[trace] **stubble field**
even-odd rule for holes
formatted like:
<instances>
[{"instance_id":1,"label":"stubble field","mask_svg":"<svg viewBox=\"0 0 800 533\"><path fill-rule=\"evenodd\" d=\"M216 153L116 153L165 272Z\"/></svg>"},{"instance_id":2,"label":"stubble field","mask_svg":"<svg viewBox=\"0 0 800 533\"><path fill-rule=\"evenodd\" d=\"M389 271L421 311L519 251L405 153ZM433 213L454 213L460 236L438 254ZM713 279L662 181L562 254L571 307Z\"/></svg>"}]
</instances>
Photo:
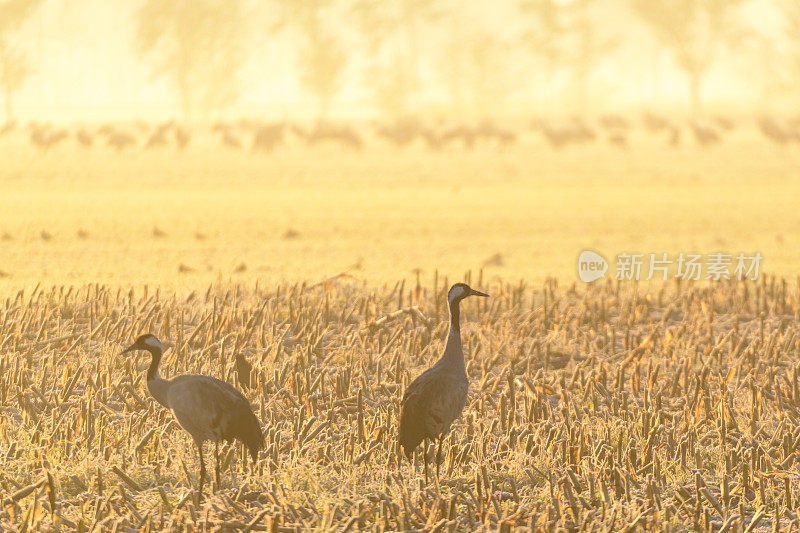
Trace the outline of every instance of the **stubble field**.
<instances>
[{"instance_id":1,"label":"stubble field","mask_svg":"<svg viewBox=\"0 0 800 533\"><path fill-rule=\"evenodd\" d=\"M796 174L800 153L743 138L709 150L688 146L671 150L644 140L623 151L606 145L553 151L537 144L433 154L420 149L378 149L355 154L328 147L255 156L207 150L195 144L185 152L82 152L65 145L45 154L9 141L0 146L4 158L0 199L0 486L3 529L118 530L276 530L544 528L797 529L800 386L798 372L800 293L794 276L800 256ZM204 501L195 500L196 454L189 438L145 390L145 355L118 354L137 335L148 330L173 345L162 363L162 376L199 372L237 383L232 354L241 352L253 365L257 376L248 395L265 432L267 448L253 473L242 472L239 446L225 447L223 481ZM470 382L468 406L444 443L441 485L424 483L419 453L413 465L400 460L396 442L398 404L406 384L440 355L446 333L446 286L465 279L492 298L464 303L462 332ZM606 253L762 252L766 274L755 282L633 284L602 281L586 286L575 279L576 256L587 247Z\"/></svg>"}]
</instances>

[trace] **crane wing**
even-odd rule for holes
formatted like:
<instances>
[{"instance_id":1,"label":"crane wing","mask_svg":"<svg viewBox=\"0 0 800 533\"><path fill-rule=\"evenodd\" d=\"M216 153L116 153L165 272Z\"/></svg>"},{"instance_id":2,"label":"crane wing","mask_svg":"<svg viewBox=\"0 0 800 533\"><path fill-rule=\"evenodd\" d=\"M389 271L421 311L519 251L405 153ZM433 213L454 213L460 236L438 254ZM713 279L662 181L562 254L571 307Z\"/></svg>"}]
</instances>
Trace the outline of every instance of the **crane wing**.
<instances>
[{"instance_id":1,"label":"crane wing","mask_svg":"<svg viewBox=\"0 0 800 533\"><path fill-rule=\"evenodd\" d=\"M232 429L238 419L252 413L249 403L241 393L229 384L208 376L194 375L184 375L174 379L169 391L169 404L178 421L192 436L201 440L214 440L233 439Z\"/></svg>"},{"instance_id":2,"label":"crane wing","mask_svg":"<svg viewBox=\"0 0 800 533\"><path fill-rule=\"evenodd\" d=\"M436 372L425 372L410 384L402 398L399 436L400 442L408 457L424 438L434 439L447 432L455 419L461 414L467 398L468 384L466 377Z\"/></svg>"}]
</instances>

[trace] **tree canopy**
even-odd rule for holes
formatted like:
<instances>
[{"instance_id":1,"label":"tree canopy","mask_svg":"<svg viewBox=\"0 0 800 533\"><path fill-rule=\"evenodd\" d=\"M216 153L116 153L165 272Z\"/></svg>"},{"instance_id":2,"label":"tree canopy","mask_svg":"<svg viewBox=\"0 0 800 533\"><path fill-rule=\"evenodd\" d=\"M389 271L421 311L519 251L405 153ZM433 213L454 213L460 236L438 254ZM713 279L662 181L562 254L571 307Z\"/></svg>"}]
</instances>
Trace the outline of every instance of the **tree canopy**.
<instances>
[{"instance_id":1,"label":"tree canopy","mask_svg":"<svg viewBox=\"0 0 800 533\"><path fill-rule=\"evenodd\" d=\"M184 119L189 120L194 109L213 111L234 103L239 93L238 75L246 57L244 48L246 43L242 29L246 27L242 0L172 0L165 2L158 0L145 0L136 13L137 35L134 48L138 55L151 61L153 78L166 77L177 91L181 103Z\"/></svg>"}]
</instances>

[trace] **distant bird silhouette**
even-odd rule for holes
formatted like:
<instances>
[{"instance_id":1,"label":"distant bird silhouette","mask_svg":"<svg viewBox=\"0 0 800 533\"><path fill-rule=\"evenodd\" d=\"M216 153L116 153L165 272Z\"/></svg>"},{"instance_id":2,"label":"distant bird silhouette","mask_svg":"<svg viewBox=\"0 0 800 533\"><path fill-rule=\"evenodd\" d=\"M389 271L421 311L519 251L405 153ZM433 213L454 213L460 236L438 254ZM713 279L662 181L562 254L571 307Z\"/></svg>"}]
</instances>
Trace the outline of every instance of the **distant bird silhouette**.
<instances>
[{"instance_id":1,"label":"distant bird silhouette","mask_svg":"<svg viewBox=\"0 0 800 533\"><path fill-rule=\"evenodd\" d=\"M552 148L559 149L576 140L576 136L571 125L553 125L542 119L537 119L532 123L532 128L541 132L545 139Z\"/></svg>"},{"instance_id":2,"label":"distant bird silhouette","mask_svg":"<svg viewBox=\"0 0 800 533\"><path fill-rule=\"evenodd\" d=\"M94 141L94 136L88 131L84 128L81 128L77 133L76 131L75 137L79 144L86 148L92 148Z\"/></svg>"},{"instance_id":3,"label":"distant bird silhouette","mask_svg":"<svg viewBox=\"0 0 800 533\"><path fill-rule=\"evenodd\" d=\"M414 451L422 441L439 441L436 459L437 482L439 475L439 459L442 438L449 432L451 424L460 416L466 403L468 390L468 380L462 348L460 332L460 302L467 297L472 295L488 297L487 294L475 290L463 283L457 283L452 286L448 293L448 301L450 313L450 329L444 353L437 363L417 377L407 388L402 398L398 438L406 456L410 460ZM426 481L428 477L427 459L423 457Z\"/></svg>"},{"instance_id":4,"label":"distant bird silhouette","mask_svg":"<svg viewBox=\"0 0 800 533\"><path fill-rule=\"evenodd\" d=\"M412 116L397 119L392 123L383 124L379 123L375 125L375 132L377 136L399 147L405 146L411 143L419 135L423 135L423 126L417 118ZM430 136L430 141L438 140L438 135L431 130L426 133Z\"/></svg>"},{"instance_id":5,"label":"distant bird silhouette","mask_svg":"<svg viewBox=\"0 0 800 533\"><path fill-rule=\"evenodd\" d=\"M517 139L517 135L514 131L498 126L492 120L484 119L474 130L477 138L488 140L495 140L498 146L506 146L514 143Z\"/></svg>"},{"instance_id":6,"label":"distant bird silhouette","mask_svg":"<svg viewBox=\"0 0 800 533\"><path fill-rule=\"evenodd\" d=\"M442 145L447 145L461 141L464 148L469 150L473 148L476 140L477 135L475 129L472 128L464 124L456 124L444 130L441 134L439 140Z\"/></svg>"},{"instance_id":7,"label":"distant bird silhouette","mask_svg":"<svg viewBox=\"0 0 800 533\"><path fill-rule=\"evenodd\" d=\"M12 119L11 120L7 120L0 128L0 136L2 136L8 133L9 133L15 129L17 125L17 121Z\"/></svg>"},{"instance_id":8,"label":"distant bird silhouette","mask_svg":"<svg viewBox=\"0 0 800 533\"><path fill-rule=\"evenodd\" d=\"M483 267L490 266L504 266L504 258L502 254L498 252L494 254L488 258L483 262Z\"/></svg>"},{"instance_id":9,"label":"distant bird silhouette","mask_svg":"<svg viewBox=\"0 0 800 533\"><path fill-rule=\"evenodd\" d=\"M108 146L120 151L132 146L136 145L136 137L128 132L120 130L114 130L107 135L107 142Z\"/></svg>"},{"instance_id":10,"label":"distant bird silhouette","mask_svg":"<svg viewBox=\"0 0 800 533\"><path fill-rule=\"evenodd\" d=\"M143 334L122 353L138 350L148 351L153 358L146 374L148 391L158 403L172 411L179 424L190 434L198 449L200 465L199 482L199 493L202 495L206 471L203 453L203 442L212 440L215 444L215 467L216 481L219 485L219 463L218 442L239 440L247 447L255 464L259 450L264 449L264 437L258 420L252 410L248 401L236 388L225 382L212 377L201 375L181 375L168 380L160 377L158 370L164 347L153 334Z\"/></svg>"},{"instance_id":11,"label":"distant bird silhouette","mask_svg":"<svg viewBox=\"0 0 800 533\"><path fill-rule=\"evenodd\" d=\"M652 133L658 133L662 131L670 129L672 125L668 119L650 112L645 112L643 119L645 128Z\"/></svg>"},{"instance_id":12,"label":"distant bird silhouette","mask_svg":"<svg viewBox=\"0 0 800 533\"><path fill-rule=\"evenodd\" d=\"M717 144L722 141L720 134L711 126L703 124L696 120L690 120L689 125L694 135L696 140L701 146L705 147Z\"/></svg>"},{"instance_id":13,"label":"distant bird silhouette","mask_svg":"<svg viewBox=\"0 0 800 533\"><path fill-rule=\"evenodd\" d=\"M615 132L608 135L608 142L611 144L620 148L625 148L628 146L627 137L624 133L619 132Z\"/></svg>"},{"instance_id":14,"label":"distant bird silhouette","mask_svg":"<svg viewBox=\"0 0 800 533\"><path fill-rule=\"evenodd\" d=\"M285 123L276 123L260 125L256 130L251 149L252 152L261 151L271 152L278 144L282 143L284 139Z\"/></svg>"},{"instance_id":15,"label":"distant bird silhouette","mask_svg":"<svg viewBox=\"0 0 800 533\"><path fill-rule=\"evenodd\" d=\"M613 114L607 114L600 117L599 122L604 128L608 129L612 129L627 130L630 126L629 122L623 117L619 115Z\"/></svg>"},{"instance_id":16,"label":"distant bird silhouette","mask_svg":"<svg viewBox=\"0 0 800 533\"><path fill-rule=\"evenodd\" d=\"M351 127L346 125L337 125L319 121L314 129L306 134L305 139L308 146L312 146L327 141L338 142L341 146L359 150L363 148L363 140L359 134Z\"/></svg>"},{"instance_id":17,"label":"distant bird silhouette","mask_svg":"<svg viewBox=\"0 0 800 533\"><path fill-rule=\"evenodd\" d=\"M190 131L186 128L175 125L174 128L174 135L177 146L179 150L184 150L189 144L191 140L191 135Z\"/></svg>"},{"instance_id":18,"label":"distant bird silhouette","mask_svg":"<svg viewBox=\"0 0 800 533\"><path fill-rule=\"evenodd\" d=\"M783 145L795 141L800 140L800 136L789 127L785 127L772 117L762 117L758 122L761 133L769 140L777 144Z\"/></svg>"},{"instance_id":19,"label":"distant bird silhouette","mask_svg":"<svg viewBox=\"0 0 800 533\"><path fill-rule=\"evenodd\" d=\"M69 136L68 132L62 129L53 131L47 126L34 125L32 128L30 139L35 146L45 151L57 145Z\"/></svg>"},{"instance_id":20,"label":"distant bird silhouette","mask_svg":"<svg viewBox=\"0 0 800 533\"><path fill-rule=\"evenodd\" d=\"M231 132L226 130L223 134L222 142L226 146L234 149L238 149L242 148L242 142Z\"/></svg>"},{"instance_id":21,"label":"distant bird silhouette","mask_svg":"<svg viewBox=\"0 0 800 533\"><path fill-rule=\"evenodd\" d=\"M713 122L722 129L727 131L731 131L735 129L736 125L734 121L728 117L721 115L715 115L713 118Z\"/></svg>"},{"instance_id":22,"label":"distant bird silhouette","mask_svg":"<svg viewBox=\"0 0 800 533\"><path fill-rule=\"evenodd\" d=\"M172 121L169 121L157 126L156 128L151 134L145 144L146 149L167 145L168 141L167 136L173 125Z\"/></svg>"}]
</instances>

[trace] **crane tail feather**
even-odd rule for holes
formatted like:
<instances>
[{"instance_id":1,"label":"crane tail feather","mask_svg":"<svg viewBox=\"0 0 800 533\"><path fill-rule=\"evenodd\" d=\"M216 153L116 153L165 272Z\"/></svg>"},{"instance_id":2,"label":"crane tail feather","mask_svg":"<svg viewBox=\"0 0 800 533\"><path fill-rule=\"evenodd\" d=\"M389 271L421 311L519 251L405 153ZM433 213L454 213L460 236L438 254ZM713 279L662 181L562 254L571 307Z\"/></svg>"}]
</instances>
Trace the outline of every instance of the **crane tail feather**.
<instances>
[{"instance_id":1,"label":"crane tail feather","mask_svg":"<svg viewBox=\"0 0 800 533\"><path fill-rule=\"evenodd\" d=\"M414 451L425 438L426 433L422 423L418 418L415 421L413 416L410 416L409 410L402 410L399 427L398 438L399 442L402 447L407 458L410 460Z\"/></svg>"},{"instance_id":2,"label":"crane tail feather","mask_svg":"<svg viewBox=\"0 0 800 533\"><path fill-rule=\"evenodd\" d=\"M247 447L255 463L257 459L258 451L265 447L264 437L258 420L254 413L250 410L248 405L246 411L240 413L236 420L232 429L233 437L241 441Z\"/></svg>"}]
</instances>

